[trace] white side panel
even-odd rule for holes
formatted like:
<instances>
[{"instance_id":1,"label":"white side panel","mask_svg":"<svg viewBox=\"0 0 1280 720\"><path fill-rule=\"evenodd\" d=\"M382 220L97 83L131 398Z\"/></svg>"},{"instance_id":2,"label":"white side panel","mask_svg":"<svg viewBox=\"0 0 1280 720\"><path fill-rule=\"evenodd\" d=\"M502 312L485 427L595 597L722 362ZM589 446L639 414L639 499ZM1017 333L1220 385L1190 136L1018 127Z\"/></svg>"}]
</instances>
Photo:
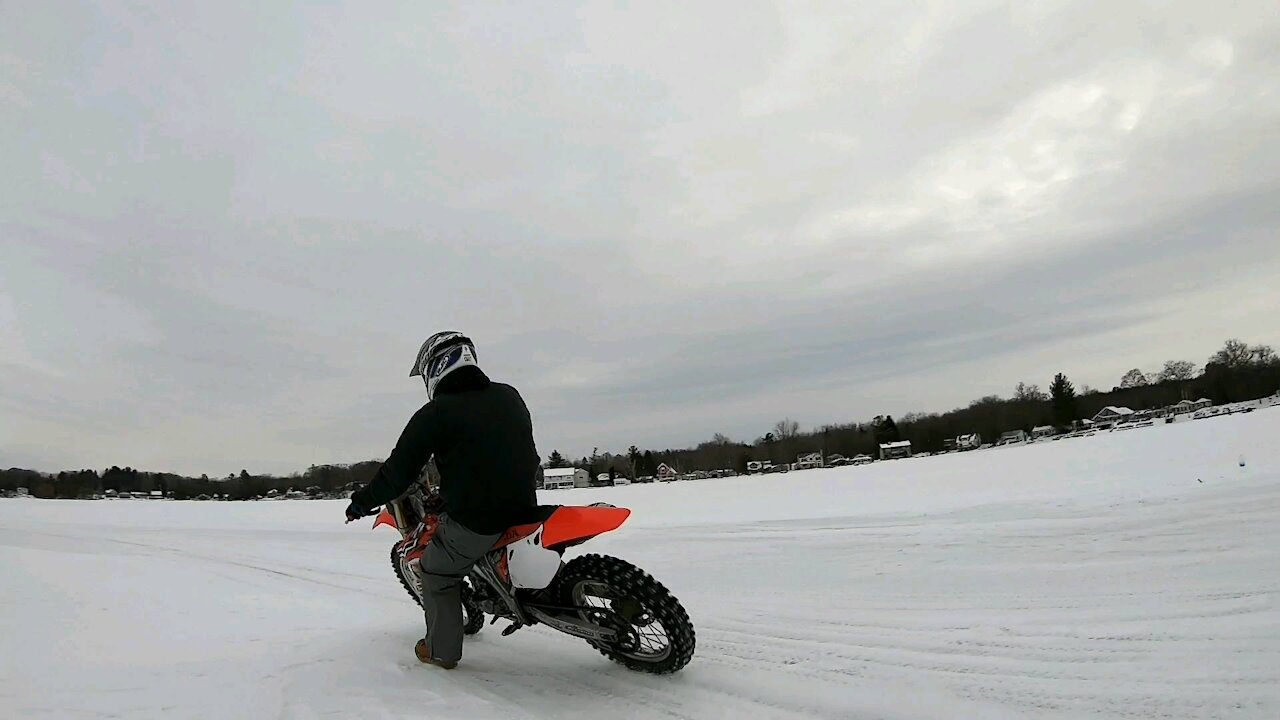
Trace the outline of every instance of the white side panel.
<instances>
[{"instance_id":1,"label":"white side panel","mask_svg":"<svg viewBox=\"0 0 1280 720\"><path fill-rule=\"evenodd\" d=\"M505 547L512 585L517 588L534 589L543 589L551 583L559 569L561 562L560 554L541 546L542 529L532 535Z\"/></svg>"}]
</instances>

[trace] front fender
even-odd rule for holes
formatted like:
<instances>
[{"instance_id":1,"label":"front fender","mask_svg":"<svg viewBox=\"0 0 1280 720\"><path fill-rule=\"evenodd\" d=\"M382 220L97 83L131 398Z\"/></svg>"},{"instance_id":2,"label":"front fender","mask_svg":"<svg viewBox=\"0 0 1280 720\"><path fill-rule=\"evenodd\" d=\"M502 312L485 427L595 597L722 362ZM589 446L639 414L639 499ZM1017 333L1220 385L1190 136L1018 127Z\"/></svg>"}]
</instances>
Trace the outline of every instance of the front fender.
<instances>
[{"instance_id":1,"label":"front fender","mask_svg":"<svg viewBox=\"0 0 1280 720\"><path fill-rule=\"evenodd\" d=\"M377 516L371 529L375 529L379 526L385 524L390 526L394 529L399 530L396 521L394 517L387 507L384 506L380 513Z\"/></svg>"}]
</instances>

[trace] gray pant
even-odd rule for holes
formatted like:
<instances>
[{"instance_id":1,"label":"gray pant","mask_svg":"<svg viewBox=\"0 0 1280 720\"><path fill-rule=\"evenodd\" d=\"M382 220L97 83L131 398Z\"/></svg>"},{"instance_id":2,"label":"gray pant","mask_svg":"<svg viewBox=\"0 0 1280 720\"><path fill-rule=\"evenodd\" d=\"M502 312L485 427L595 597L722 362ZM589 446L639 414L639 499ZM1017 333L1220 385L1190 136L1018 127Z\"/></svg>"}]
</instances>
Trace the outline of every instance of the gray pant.
<instances>
[{"instance_id":1,"label":"gray pant","mask_svg":"<svg viewBox=\"0 0 1280 720\"><path fill-rule=\"evenodd\" d=\"M427 643L432 657L437 660L457 662L461 657L463 641L463 612L461 598L461 582L473 564L488 552L501 535L479 535L445 515L441 515L436 533L421 557L420 565L424 592L424 606L427 628Z\"/></svg>"}]
</instances>

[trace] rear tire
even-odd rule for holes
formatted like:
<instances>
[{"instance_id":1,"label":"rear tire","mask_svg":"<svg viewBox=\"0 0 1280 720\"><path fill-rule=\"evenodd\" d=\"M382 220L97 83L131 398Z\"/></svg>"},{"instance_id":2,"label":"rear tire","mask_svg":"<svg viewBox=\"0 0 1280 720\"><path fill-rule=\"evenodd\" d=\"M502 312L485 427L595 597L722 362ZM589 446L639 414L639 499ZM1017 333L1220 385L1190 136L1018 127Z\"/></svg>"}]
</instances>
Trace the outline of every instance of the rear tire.
<instances>
[{"instance_id":1,"label":"rear tire","mask_svg":"<svg viewBox=\"0 0 1280 720\"><path fill-rule=\"evenodd\" d=\"M588 554L573 559L563 567L557 577L554 595L560 605L585 608L580 613L585 621L613 623L628 637L615 643L589 642L606 657L630 669L651 674L670 674L681 669L691 661L696 645L696 634L686 611L676 598L658 581L641 569L623 560L599 554ZM588 598L608 604L595 606Z\"/></svg>"},{"instance_id":2,"label":"rear tire","mask_svg":"<svg viewBox=\"0 0 1280 720\"><path fill-rule=\"evenodd\" d=\"M461 593L464 616L464 625L463 630L465 635L475 635L484 627L485 619L483 612L473 598L473 591L469 580L464 578L461 582ZM401 584L409 595L421 609L422 603L417 592L406 577L398 558L398 545L392 547L390 559L393 569Z\"/></svg>"}]
</instances>

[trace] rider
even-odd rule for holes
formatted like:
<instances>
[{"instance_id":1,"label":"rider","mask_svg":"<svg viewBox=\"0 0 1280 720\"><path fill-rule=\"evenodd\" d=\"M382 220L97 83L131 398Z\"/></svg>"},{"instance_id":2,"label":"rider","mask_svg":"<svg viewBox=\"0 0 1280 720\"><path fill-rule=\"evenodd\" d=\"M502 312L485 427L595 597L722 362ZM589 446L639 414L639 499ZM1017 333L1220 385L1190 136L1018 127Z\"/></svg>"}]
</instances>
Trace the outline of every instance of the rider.
<instances>
[{"instance_id":1,"label":"rider","mask_svg":"<svg viewBox=\"0 0 1280 720\"><path fill-rule=\"evenodd\" d=\"M409 421L392 452L366 487L353 492L346 513L348 521L370 515L374 509L402 495L418 477L433 454L440 474L439 492L444 506L437 530L421 559L427 635L414 646L419 661L452 670L462 655L463 621L460 583L474 563L490 550L504 530L526 519L529 509L536 507L536 475L539 465L528 408L515 388L491 381L477 365L475 346L469 338L455 331L432 334L421 346L409 377L423 376L429 400Z\"/></svg>"}]
</instances>

